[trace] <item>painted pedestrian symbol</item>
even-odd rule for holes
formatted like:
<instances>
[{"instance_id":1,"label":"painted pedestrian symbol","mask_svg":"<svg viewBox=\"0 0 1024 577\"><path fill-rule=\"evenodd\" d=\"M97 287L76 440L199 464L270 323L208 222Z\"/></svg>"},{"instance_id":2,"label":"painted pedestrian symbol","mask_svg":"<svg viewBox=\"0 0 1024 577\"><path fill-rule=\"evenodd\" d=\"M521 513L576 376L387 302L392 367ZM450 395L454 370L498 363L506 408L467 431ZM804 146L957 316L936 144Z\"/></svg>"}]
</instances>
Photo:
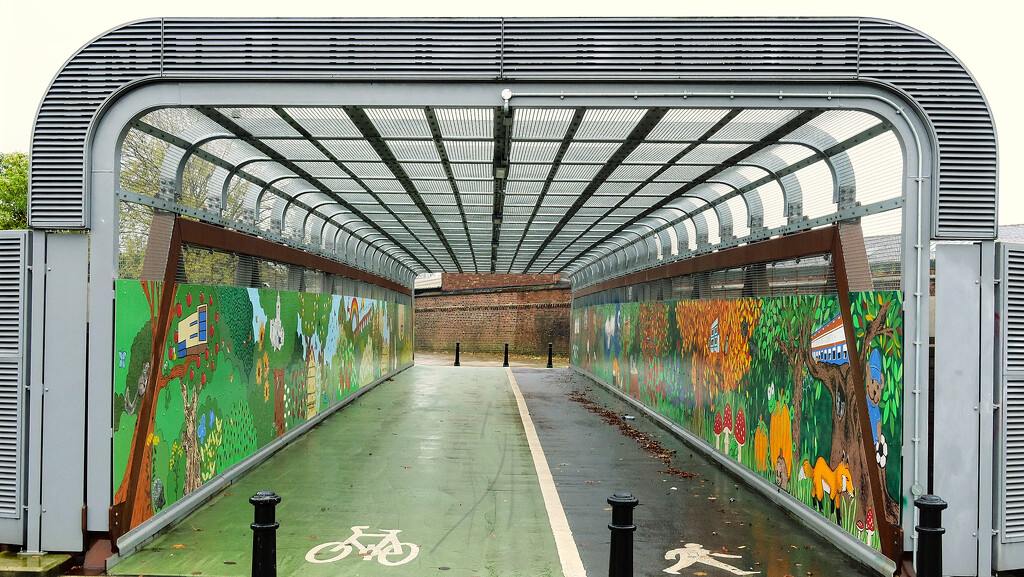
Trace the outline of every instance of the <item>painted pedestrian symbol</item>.
<instances>
[{"instance_id":1,"label":"painted pedestrian symbol","mask_svg":"<svg viewBox=\"0 0 1024 577\"><path fill-rule=\"evenodd\" d=\"M406 542L400 542L396 536L401 530L384 530L380 533L363 533L370 526L353 526L351 536L344 541L323 543L312 548L305 556L306 561L313 563L329 563L341 560L347 556L355 549L358 555L366 562L376 558L379 563L386 566L395 566L404 564L415 558L419 551L418 545ZM378 542L366 545L360 542L360 538L381 538Z\"/></svg>"},{"instance_id":2,"label":"painted pedestrian symbol","mask_svg":"<svg viewBox=\"0 0 1024 577\"><path fill-rule=\"evenodd\" d=\"M757 571L744 571L711 557L738 559L742 556L715 552L711 552L698 543L686 543L684 547L671 550L665 554L666 561L677 558L679 562L663 571L671 574L680 574L680 570L698 563L725 570L734 575L751 575L761 573Z\"/></svg>"}]
</instances>

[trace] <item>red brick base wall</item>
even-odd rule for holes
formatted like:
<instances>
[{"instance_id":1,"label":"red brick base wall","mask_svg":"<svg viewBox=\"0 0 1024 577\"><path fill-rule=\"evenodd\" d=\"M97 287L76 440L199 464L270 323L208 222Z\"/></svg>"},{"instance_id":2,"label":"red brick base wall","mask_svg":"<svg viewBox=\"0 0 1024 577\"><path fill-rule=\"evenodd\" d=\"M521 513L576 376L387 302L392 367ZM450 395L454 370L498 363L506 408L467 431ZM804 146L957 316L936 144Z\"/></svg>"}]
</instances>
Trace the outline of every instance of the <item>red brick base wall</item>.
<instances>
[{"instance_id":1,"label":"red brick base wall","mask_svg":"<svg viewBox=\"0 0 1024 577\"><path fill-rule=\"evenodd\" d=\"M534 285L547 285L554 284L558 279L560 275L530 274L472 274L444 273L442 277L442 290L447 291L472 289L518 287Z\"/></svg>"},{"instance_id":2,"label":"red brick base wall","mask_svg":"<svg viewBox=\"0 0 1024 577\"><path fill-rule=\"evenodd\" d=\"M456 342L461 342L461 350L469 352L502 352L504 343L508 342L511 354L542 355L547 354L547 343L552 341L554 353L560 356L569 356L569 325L571 302L570 289L550 289L538 290L521 289L479 294L444 294L432 296L417 296L415 302L415 325L416 349L426 351L452 351Z\"/></svg>"}]
</instances>

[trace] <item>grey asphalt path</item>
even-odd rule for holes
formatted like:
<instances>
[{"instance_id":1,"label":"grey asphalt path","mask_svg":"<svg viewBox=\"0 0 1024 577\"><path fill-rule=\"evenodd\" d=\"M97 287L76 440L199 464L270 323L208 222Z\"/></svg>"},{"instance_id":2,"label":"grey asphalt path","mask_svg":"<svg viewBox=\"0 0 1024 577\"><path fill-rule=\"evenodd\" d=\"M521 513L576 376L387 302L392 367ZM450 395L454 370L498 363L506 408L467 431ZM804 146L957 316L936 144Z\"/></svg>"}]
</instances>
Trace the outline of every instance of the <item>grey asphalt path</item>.
<instances>
[{"instance_id":1,"label":"grey asphalt path","mask_svg":"<svg viewBox=\"0 0 1024 577\"><path fill-rule=\"evenodd\" d=\"M676 566L677 574L719 576L755 573L772 577L822 577L877 576L877 572L860 564L804 526L790 514L663 429L621 399L590 380L567 369L512 368L536 428L588 576L602 577L608 574L610 508L606 499L617 491L629 491L642 503L634 512L634 574L638 576L669 575L665 570ZM635 415L628 424L675 453L671 466L697 476L688 479L663 473L668 467L629 437L623 435L617 426L605 423L599 414L588 411L582 403L572 400L573 391L619 415ZM712 563L699 561L677 566L695 555ZM666 558L667 552L683 548L679 557Z\"/></svg>"}]
</instances>

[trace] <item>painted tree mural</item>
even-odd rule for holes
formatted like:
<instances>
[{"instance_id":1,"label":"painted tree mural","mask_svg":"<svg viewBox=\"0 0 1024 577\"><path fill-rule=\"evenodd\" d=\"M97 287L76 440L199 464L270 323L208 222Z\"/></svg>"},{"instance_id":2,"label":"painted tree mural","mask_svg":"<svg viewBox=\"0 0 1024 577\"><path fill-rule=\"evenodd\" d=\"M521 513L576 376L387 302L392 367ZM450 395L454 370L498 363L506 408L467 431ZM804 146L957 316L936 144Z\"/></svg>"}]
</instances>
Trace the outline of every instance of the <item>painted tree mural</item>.
<instances>
[{"instance_id":1,"label":"painted tree mural","mask_svg":"<svg viewBox=\"0 0 1024 577\"><path fill-rule=\"evenodd\" d=\"M898 292L851 293L849 310L844 312L837 295L609 304L590 307L571 313L573 364L625 390L657 411L703 438L708 444L756 472L875 548L882 547L876 524L899 525L899 508L902 425L902 306ZM639 379L635 385L617 377L635 358ZM865 382L856 382L849 358L859 358ZM855 345L849 343L843 318L849 318ZM872 491L871 475L878 475L879 492ZM625 327L635 327L632 341Z\"/></svg>"},{"instance_id":2,"label":"painted tree mural","mask_svg":"<svg viewBox=\"0 0 1024 577\"><path fill-rule=\"evenodd\" d=\"M690 376L698 404L711 397L714 392L735 390L750 368L749 340L751 331L758 321L760 311L758 299L738 299L734 300L712 300L680 301L675 304L675 314L680 337L680 355L691 360Z\"/></svg>"},{"instance_id":3,"label":"painted tree mural","mask_svg":"<svg viewBox=\"0 0 1024 577\"><path fill-rule=\"evenodd\" d=\"M768 461L769 466L775 467L776 483L785 489L790 478L798 474L792 467L801 463L801 455L806 453L801 445L804 402L806 360L803 353L810 350L812 333L822 318L830 318L838 305L836 299L804 296L791 296L772 299L763 299L759 323L752 340L757 352L752 355L752 372L761 380L772 381L777 398L769 399L769 403L774 405L769 435L775 442ZM790 454L781 456L776 449L783 443ZM779 429L783 426L789 426L788 433ZM780 441L780 437L787 437L786 443Z\"/></svg>"},{"instance_id":4,"label":"painted tree mural","mask_svg":"<svg viewBox=\"0 0 1024 577\"><path fill-rule=\"evenodd\" d=\"M160 394L171 381L184 377L199 360L197 355L184 358L172 368L166 364L165 346L167 334L171 329L175 314L162 319L159 314L164 299L173 300L174 294L165 294L160 283L149 281L141 281L141 290L148 306L148 321L146 325L150 330L149 360L143 366L137 382L135 402L137 410L131 443L131 449L123 476L113 500L114 513L123 527L137 525L153 515L152 490L152 464L156 403ZM126 389L131 386L135 383L127 382Z\"/></svg>"},{"instance_id":5,"label":"painted tree mural","mask_svg":"<svg viewBox=\"0 0 1024 577\"><path fill-rule=\"evenodd\" d=\"M404 311L406 324L394 339L392 328L402 324L392 313L400 309L381 301L340 296L222 286L176 285L171 294L164 294L160 283L122 280L117 282L115 353L114 442L115 513L123 531L133 528L307 419L337 403L354 390L412 361L411 310ZM362 310L363 325L349 315L352 309ZM368 379L359 374L363 366L376 368ZM162 307L171 313L164 318L158 313ZM385 353L380 344L391 346Z\"/></svg>"}]
</instances>

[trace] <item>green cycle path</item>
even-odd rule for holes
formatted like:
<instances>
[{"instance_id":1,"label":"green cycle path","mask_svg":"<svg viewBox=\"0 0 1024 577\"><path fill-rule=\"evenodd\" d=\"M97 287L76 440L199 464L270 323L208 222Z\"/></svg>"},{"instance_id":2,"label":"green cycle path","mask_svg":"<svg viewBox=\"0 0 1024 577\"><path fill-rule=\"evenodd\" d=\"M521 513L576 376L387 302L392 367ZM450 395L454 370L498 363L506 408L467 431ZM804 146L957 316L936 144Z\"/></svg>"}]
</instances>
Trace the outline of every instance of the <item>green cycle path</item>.
<instances>
[{"instance_id":1,"label":"green cycle path","mask_svg":"<svg viewBox=\"0 0 1024 577\"><path fill-rule=\"evenodd\" d=\"M417 365L374 387L226 489L171 530L112 568L111 575L166 575L249 576L251 571L252 508L247 499L261 489L272 489L284 499L278 507L278 576L556 576L579 577L608 575L610 509L605 500L616 491L630 491L641 501L635 512L635 575L867 576L876 575L806 528L797 519L744 485L611 392L567 369L428 366ZM382 556L369 546L389 538L402 548ZM353 529L378 536L357 538L363 549L339 545L353 536ZM633 414L625 429L603 417ZM667 466L695 475L687 478L666 473ZM674 455L669 466L656 453ZM649 451L652 440L662 449Z\"/></svg>"},{"instance_id":2,"label":"green cycle path","mask_svg":"<svg viewBox=\"0 0 1024 577\"><path fill-rule=\"evenodd\" d=\"M114 566L110 575L171 575L250 576L253 507L247 499L259 490L272 489L283 499L277 507L278 576L350 576L439 575L461 577L478 575L541 576L562 574L532 457L506 371L500 368L468 368L457 372L442 367L414 367L375 387L237 481L166 534ZM397 541L418 545L417 555L401 565L384 565L378 557L355 550L337 561L311 562L305 557L316 546L348 540L357 525L361 532L385 535L387 530L399 530ZM322 561L338 556L331 546L324 546L312 558ZM384 557L386 563L400 563L409 549ZM369 546L383 538L362 537L359 542Z\"/></svg>"}]
</instances>

